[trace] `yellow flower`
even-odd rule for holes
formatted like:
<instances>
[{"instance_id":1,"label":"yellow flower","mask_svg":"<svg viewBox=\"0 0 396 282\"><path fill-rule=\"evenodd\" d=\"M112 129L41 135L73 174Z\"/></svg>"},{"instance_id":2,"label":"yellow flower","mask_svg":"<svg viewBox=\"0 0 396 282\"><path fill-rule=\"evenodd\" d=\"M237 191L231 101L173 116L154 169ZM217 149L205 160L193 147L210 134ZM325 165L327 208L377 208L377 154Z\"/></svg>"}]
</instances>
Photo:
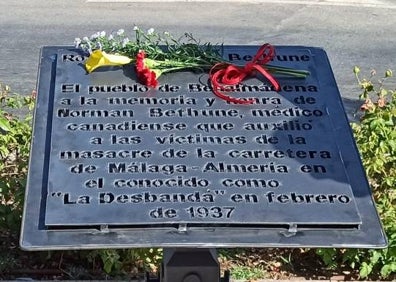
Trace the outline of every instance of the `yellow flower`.
<instances>
[{"instance_id":1,"label":"yellow flower","mask_svg":"<svg viewBox=\"0 0 396 282\"><path fill-rule=\"evenodd\" d=\"M89 74L97 68L104 66L119 66L123 65L128 64L133 60L125 56L114 54L108 54L105 52L101 50L96 50L92 52L90 56L87 60L85 64L85 68Z\"/></svg>"}]
</instances>

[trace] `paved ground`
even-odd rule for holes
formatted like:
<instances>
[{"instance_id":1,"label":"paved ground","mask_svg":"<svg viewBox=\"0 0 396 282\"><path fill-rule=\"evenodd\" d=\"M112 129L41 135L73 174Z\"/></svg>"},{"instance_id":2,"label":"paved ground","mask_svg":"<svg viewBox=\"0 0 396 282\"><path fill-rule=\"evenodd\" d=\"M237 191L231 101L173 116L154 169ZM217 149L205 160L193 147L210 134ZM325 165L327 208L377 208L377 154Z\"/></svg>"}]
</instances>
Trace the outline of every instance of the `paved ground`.
<instances>
[{"instance_id":1,"label":"paved ground","mask_svg":"<svg viewBox=\"0 0 396 282\"><path fill-rule=\"evenodd\" d=\"M121 28L130 29L135 25L145 28L153 27L160 31L168 31L176 35L180 35L187 31L192 33L203 42L234 44L251 44L260 45L267 42L277 45L302 45L323 47L327 51L346 106L355 106L357 91L352 71L353 65L360 65L362 69L368 71L374 67L381 72L387 68L396 68L396 1L388 0L230 0L156 0L149 2L142 0L84 0L64 1L42 0L14 0L0 2L0 81L7 83L18 93L27 93L35 87L40 47L44 45L72 45L75 37L82 37L101 30L112 31Z\"/></svg>"}]
</instances>

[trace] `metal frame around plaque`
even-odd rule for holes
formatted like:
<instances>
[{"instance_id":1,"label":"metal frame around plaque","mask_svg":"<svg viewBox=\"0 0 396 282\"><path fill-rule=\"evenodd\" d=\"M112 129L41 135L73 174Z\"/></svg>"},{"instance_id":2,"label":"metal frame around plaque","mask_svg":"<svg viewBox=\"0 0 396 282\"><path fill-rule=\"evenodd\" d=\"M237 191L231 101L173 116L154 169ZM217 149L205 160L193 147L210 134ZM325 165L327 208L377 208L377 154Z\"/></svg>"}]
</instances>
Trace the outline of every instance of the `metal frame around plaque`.
<instances>
[{"instance_id":1,"label":"metal frame around plaque","mask_svg":"<svg viewBox=\"0 0 396 282\"><path fill-rule=\"evenodd\" d=\"M38 99L35 113L32 146L20 244L26 250L156 247L173 248L262 247L321 247L382 248L387 244L330 65L325 52L320 48L297 46L278 46L273 64L307 70L311 74L306 80L278 77L283 89L277 94L261 79L251 79L231 93L243 97L257 97L257 103L248 107L229 104L213 96L207 82L207 74L184 72L160 77L160 89L150 89L136 82L132 66L108 68L86 75L83 65L87 55L71 47L50 46L42 48L38 79ZM243 65L255 52L257 46L224 46L224 58Z\"/></svg>"}]
</instances>

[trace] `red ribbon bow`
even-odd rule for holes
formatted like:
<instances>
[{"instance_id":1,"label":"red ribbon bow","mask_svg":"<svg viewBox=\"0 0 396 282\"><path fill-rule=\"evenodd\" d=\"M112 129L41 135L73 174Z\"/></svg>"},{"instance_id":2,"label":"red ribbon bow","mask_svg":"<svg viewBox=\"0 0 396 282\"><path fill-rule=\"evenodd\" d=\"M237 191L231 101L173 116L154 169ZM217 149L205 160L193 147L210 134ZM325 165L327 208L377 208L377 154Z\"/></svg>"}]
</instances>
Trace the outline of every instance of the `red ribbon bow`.
<instances>
[{"instance_id":1,"label":"red ribbon bow","mask_svg":"<svg viewBox=\"0 0 396 282\"><path fill-rule=\"evenodd\" d=\"M261 46L254 57L252 61L243 66L238 66L228 63L219 63L213 66L209 72L210 81L215 95L229 102L237 104L250 104L254 103L254 99L249 99L235 98L223 93L231 91L225 86L231 86L239 84L247 77L251 76L256 72L261 73L274 87L276 91L280 91L280 86L276 79L265 69L265 65L275 56L275 48L268 43Z\"/></svg>"}]
</instances>

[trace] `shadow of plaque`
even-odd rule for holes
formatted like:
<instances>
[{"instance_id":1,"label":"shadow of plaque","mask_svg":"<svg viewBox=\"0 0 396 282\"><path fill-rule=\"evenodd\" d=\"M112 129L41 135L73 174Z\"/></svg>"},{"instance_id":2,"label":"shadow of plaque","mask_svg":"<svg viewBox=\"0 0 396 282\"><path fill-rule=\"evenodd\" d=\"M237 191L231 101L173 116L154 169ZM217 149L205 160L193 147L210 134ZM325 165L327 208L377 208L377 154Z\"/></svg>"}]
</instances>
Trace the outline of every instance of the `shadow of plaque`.
<instances>
[{"instance_id":1,"label":"shadow of plaque","mask_svg":"<svg viewBox=\"0 0 396 282\"><path fill-rule=\"evenodd\" d=\"M71 47L50 47L42 48L38 82L38 100L35 114L32 147L21 240L21 247L26 250L146 247L323 247L380 248L387 244L333 75L325 52L319 48L295 46L276 46L277 55L271 64L307 70L311 73L305 80L278 76L282 91L276 92L261 78L250 79L232 89L232 96L255 99L254 105L239 105L229 104L213 95L205 73L182 72L161 76L159 88L152 89L136 82L133 65L103 69L88 75L82 65L87 55ZM234 63L243 64L256 52L257 46L224 46L224 58Z\"/></svg>"}]
</instances>

